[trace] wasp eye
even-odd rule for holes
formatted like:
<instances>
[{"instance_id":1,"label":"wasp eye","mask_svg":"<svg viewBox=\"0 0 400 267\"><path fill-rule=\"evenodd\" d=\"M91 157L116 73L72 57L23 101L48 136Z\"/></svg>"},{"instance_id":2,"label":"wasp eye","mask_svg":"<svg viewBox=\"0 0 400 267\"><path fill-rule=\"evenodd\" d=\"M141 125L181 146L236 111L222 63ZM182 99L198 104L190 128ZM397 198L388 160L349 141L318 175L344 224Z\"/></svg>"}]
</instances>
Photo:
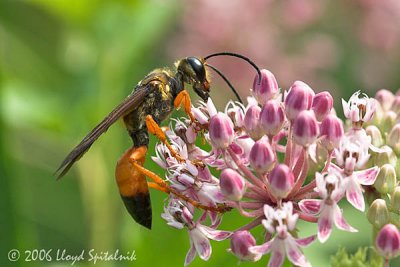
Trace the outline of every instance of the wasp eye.
<instances>
[{"instance_id":1,"label":"wasp eye","mask_svg":"<svg viewBox=\"0 0 400 267\"><path fill-rule=\"evenodd\" d=\"M194 57L188 57L187 60L190 65L196 74L197 77L199 81L204 82L206 78L205 69L203 64L198 58Z\"/></svg>"}]
</instances>

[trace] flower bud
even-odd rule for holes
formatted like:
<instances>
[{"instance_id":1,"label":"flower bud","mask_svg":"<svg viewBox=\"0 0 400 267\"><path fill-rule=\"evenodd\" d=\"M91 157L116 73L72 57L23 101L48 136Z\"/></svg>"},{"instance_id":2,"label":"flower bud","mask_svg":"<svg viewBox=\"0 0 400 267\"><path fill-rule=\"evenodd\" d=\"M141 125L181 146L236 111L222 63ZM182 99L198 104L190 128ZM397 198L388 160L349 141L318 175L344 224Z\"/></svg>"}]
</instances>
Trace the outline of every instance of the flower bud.
<instances>
[{"instance_id":1,"label":"flower bud","mask_svg":"<svg viewBox=\"0 0 400 267\"><path fill-rule=\"evenodd\" d=\"M387 138L387 142L390 147L391 145L391 147L398 156L400 156L400 123L397 123L392 129L389 134Z\"/></svg>"},{"instance_id":2,"label":"flower bud","mask_svg":"<svg viewBox=\"0 0 400 267\"><path fill-rule=\"evenodd\" d=\"M250 252L248 248L256 245L256 241L249 231L237 231L231 236L231 240L230 244L231 250L235 256L237 256L240 260L247 261L256 261L260 259L262 255Z\"/></svg>"},{"instance_id":3,"label":"flower bud","mask_svg":"<svg viewBox=\"0 0 400 267\"><path fill-rule=\"evenodd\" d=\"M397 114L399 114L400 112L400 95L396 95L392 104L391 110L395 112Z\"/></svg>"},{"instance_id":4,"label":"flower bud","mask_svg":"<svg viewBox=\"0 0 400 267\"><path fill-rule=\"evenodd\" d=\"M390 202L393 213L394 211L396 214L400 214L400 186L396 186L391 196Z\"/></svg>"},{"instance_id":5,"label":"flower bud","mask_svg":"<svg viewBox=\"0 0 400 267\"><path fill-rule=\"evenodd\" d=\"M386 259L390 259L396 257L400 252L400 233L396 226L392 224L386 224L379 232L376 238L375 246L379 254L383 256Z\"/></svg>"},{"instance_id":6,"label":"flower bud","mask_svg":"<svg viewBox=\"0 0 400 267\"><path fill-rule=\"evenodd\" d=\"M326 116L326 117L322 122L320 126L320 135L323 136L322 143L323 146L329 151L333 151L334 149L339 147L341 139L342 138L344 133L342 121L336 116L331 114L330 114Z\"/></svg>"},{"instance_id":7,"label":"flower bud","mask_svg":"<svg viewBox=\"0 0 400 267\"><path fill-rule=\"evenodd\" d=\"M262 109L260 117L260 120L261 126L266 134L269 136L273 136L277 134L281 129L285 120L285 116L283 108L280 102L273 100L269 100L271 101L266 102Z\"/></svg>"},{"instance_id":8,"label":"flower bud","mask_svg":"<svg viewBox=\"0 0 400 267\"><path fill-rule=\"evenodd\" d=\"M376 199L371 205L367 213L367 218L368 220L375 228L380 229L381 227L389 222L389 212L387 208L386 202L382 199Z\"/></svg>"},{"instance_id":9,"label":"flower bud","mask_svg":"<svg viewBox=\"0 0 400 267\"><path fill-rule=\"evenodd\" d=\"M289 120L294 120L301 111L310 109L312 105L313 98L315 94L314 92L308 85L301 81L296 81L292 86L289 91L284 101L285 105L285 111L287 116Z\"/></svg>"},{"instance_id":10,"label":"flower bud","mask_svg":"<svg viewBox=\"0 0 400 267\"><path fill-rule=\"evenodd\" d=\"M314 112L307 110L303 110L305 111L300 112L296 119L294 120L293 127L293 137L295 142L300 145L306 147L313 143L317 138L319 134L319 128L318 123L315 117Z\"/></svg>"},{"instance_id":11,"label":"flower bud","mask_svg":"<svg viewBox=\"0 0 400 267\"><path fill-rule=\"evenodd\" d=\"M387 132L386 133L390 132L396 123L397 115L395 112L391 111L386 111L382 119L382 127L383 132Z\"/></svg>"},{"instance_id":12,"label":"flower bud","mask_svg":"<svg viewBox=\"0 0 400 267\"><path fill-rule=\"evenodd\" d=\"M374 125L369 125L366 129L366 131L367 135L371 136L372 142L372 144L376 147L381 147L383 144L383 139L380 131L379 128Z\"/></svg>"},{"instance_id":13,"label":"flower bud","mask_svg":"<svg viewBox=\"0 0 400 267\"><path fill-rule=\"evenodd\" d=\"M227 168L228 169L224 169L220 175L220 186L222 194L228 199L234 201L239 201L242 197L245 191L245 181L243 177L237 172L235 170Z\"/></svg>"},{"instance_id":14,"label":"flower bud","mask_svg":"<svg viewBox=\"0 0 400 267\"><path fill-rule=\"evenodd\" d=\"M376 154L375 161L375 165L380 166L382 166L387 163L392 165L396 168L397 158L391 147L385 145L380 148L385 151Z\"/></svg>"},{"instance_id":15,"label":"flower bud","mask_svg":"<svg viewBox=\"0 0 400 267\"><path fill-rule=\"evenodd\" d=\"M383 194L392 193L395 188L397 182L395 169L392 165L388 164L384 164L380 169L379 173L374 184L374 186L378 191L379 193Z\"/></svg>"},{"instance_id":16,"label":"flower bud","mask_svg":"<svg viewBox=\"0 0 400 267\"><path fill-rule=\"evenodd\" d=\"M253 95L260 104L262 105L268 101L268 100L272 99L279 93L279 89L276 78L275 77L271 72L265 69L261 69L261 83L259 83L259 78L258 74L254 79L253 86Z\"/></svg>"},{"instance_id":17,"label":"flower bud","mask_svg":"<svg viewBox=\"0 0 400 267\"><path fill-rule=\"evenodd\" d=\"M244 126L248 134L252 139L257 140L259 139L264 135L263 130L260 123L260 117L261 109L260 107L256 105L251 105L246 112L244 120Z\"/></svg>"},{"instance_id":18,"label":"flower bud","mask_svg":"<svg viewBox=\"0 0 400 267\"><path fill-rule=\"evenodd\" d=\"M234 137L234 133L233 124L229 117L225 114L220 112L214 116L210 119L209 130L209 135L211 142L215 148L227 148L233 141Z\"/></svg>"},{"instance_id":19,"label":"flower bud","mask_svg":"<svg viewBox=\"0 0 400 267\"><path fill-rule=\"evenodd\" d=\"M318 121L322 121L330 112L332 110L333 104L333 99L330 93L326 91L318 93L314 96L312 105L312 109L314 112Z\"/></svg>"},{"instance_id":20,"label":"flower bud","mask_svg":"<svg viewBox=\"0 0 400 267\"><path fill-rule=\"evenodd\" d=\"M263 173L270 171L276 161L276 156L269 142L267 137L263 137L255 143L251 149L249 156L250 163L254 170L258 172Z\"/></svg>"},{"instance_id":21,"label":"flower bud","mask_svg":"<svg viewBox=\"0 0 400 267\"><path fill-rule=\"evenodd\" d=\"M391 107L395 97L394 94L390 91L385 89L381 89L376 93L375 98L380 104L383 109L383 110L388 111Z\"/></svg>"},{"instance_id":22,"label":"flower bud","mask_svg":"<svg viewBox=\"0 0 400 267\"><path fill-rule=\"evenodd\" d=\"M291 170L287 165L283 164L278 164L271 172L268 176L268 178L272 191L273 194L278 198L285 198L289 193L293 187L294 183L294 175Z\"/></svg>"}]
</instances>

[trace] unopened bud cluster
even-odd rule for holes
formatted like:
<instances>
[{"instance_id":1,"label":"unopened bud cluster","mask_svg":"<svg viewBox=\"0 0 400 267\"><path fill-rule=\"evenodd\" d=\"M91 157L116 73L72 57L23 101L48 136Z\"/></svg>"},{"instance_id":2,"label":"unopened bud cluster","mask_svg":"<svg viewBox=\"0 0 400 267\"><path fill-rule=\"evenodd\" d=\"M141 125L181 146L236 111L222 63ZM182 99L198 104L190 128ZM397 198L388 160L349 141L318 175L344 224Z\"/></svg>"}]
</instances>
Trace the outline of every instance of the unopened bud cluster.
<instances>
[{"instance_id":1,"label":"unopened bud cluster","mask_svg":"<svg viewBox=\"0 0 400 267\"><path fill-rule=\"evenodd\" d=\"M382 89L375 94L375 104L376 108L374 118L367 123L366 132L371 139L371 143L373 147L371 156L366 164L370 166L379 166L380 169L373 187L368 190L367 198L371 204L367 214L367 218L374 228L375 238L375 249L381 256L387 260L391 259L399 255L400 249L400 234L398 228L400 225L400 189L398 178L400 177L400 112L400 90L394 95L390 90Z\"/></svg>"},{"instance_id":2,"label":"unopened bud cluster","mask_svg":"<svg viewBox=\"0 0 400 267\"><path fill-rule=\"evenodd\" d=\"M170 226L188 231L191 245L185 260L186 266L197 256L206 261L211 257L211 240L219 241L230 239L230 252L242 261L257 261L263 259L263 255L269 254L274 266L281 266L286 258L296 266L311 266L301 249L318 239L320 243L326 242L332 234L333 227L350 232L358 231L345 221L345 215L339 205L346 199L354 208L362 212L367 211L366 216L376 231L375 248L387 260L397 256L399 249L397 228L400 224L391 214L400 214L400 190L397 179L399 175L398 158L400 150L400 98L386 90L377 92L376 100L358 92L354 93L348 101L342 100L343 111L347 124L341 120L333 109L333 98L328 91L316 93L309 85L301 81L295 81L287 91L281 90L274 75L269 70L261 70L261 77L255 77L252 90L246 104L230 101L224 112L218 112L210 99L191 108L195 121L185 118L176 122L167 133L173 148L181 157L176 158L167 146L158 143L154 161L166 170L169 185L173 190L162 216ZM242 216L247 218L248 223L236 229L220 230L219 226L223 216L231 216L230 209L235 209ZM303 237L301 231L295 235L298 220L317 224L317 233L308 237ZM253 237L252 230L261 226L265 231L264 240ZM209 150L196 146L196 139L201 139L209 144ZM394 238L390 244L386 241L389 234ZM374 194L365 196L366 191Z\"/></svg>"}]
</instances>

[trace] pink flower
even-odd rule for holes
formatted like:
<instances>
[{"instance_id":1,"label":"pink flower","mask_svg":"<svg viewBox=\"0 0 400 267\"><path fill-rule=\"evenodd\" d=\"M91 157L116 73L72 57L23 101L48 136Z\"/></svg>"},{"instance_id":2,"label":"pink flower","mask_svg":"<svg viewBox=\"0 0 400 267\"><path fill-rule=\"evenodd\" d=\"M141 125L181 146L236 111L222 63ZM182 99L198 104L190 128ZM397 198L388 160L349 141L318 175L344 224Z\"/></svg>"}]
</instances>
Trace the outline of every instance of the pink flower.
<instances>
[{"instance_id":1,"label":"pink flower","mask_svg":"<svg viewBox=\"0 0 400 267\"><path fill-rule=\"evenodd\" d=\"M261 69L261 83L259 83L259 76L257 75L254 79L253 86L253 90L252 92L254 96L261 105L265 103L269 100L275 98L275 96L279 93L279 89L275 76L269 71L265 69Z\"/></svg>"},{"instance_id":2,"label":"pink flower","mask_svg":"<svg viewBox=\"0 0 400 267\"><path fill-rule=\"evenodd\" d=\"M268 267L278 267L282 265L286 255L294 265L301 266L311 266L311 265L300 250L300 247L304 247L308 245L316 239L316 235L301 239L295 239L289 232L294 230L298 218L298 214L293 214L293 206L291 202L285 202L281 209L275 209L266 204L264 207L264 211L266 219L261 221L268 232L275 235L272 239L259 246L254 246L249 248L250 252L258 254L265 254L270 252L271 255Z\"/></svg>"},{"instance_id":3,"label":"pink flower","mask_svg":"<svg viewBox=\"0 0 400 267\"><path fill-rule=\"evenodd\" d=\"M317 140L319 133L319 128L318 123L315 117L314 112L307 110L305 110L300 112L294 121L293 126L293 138L296 143L302 146L307 147Z\"/></svg>"},{"instance_id":4,"label":"pink flower","mask_svg":"<svg viewBox=\"0 0 400 267\"><path fill-rule=\"evenodd\" d=\"M263 105L260 117L260 120L261 126L266 134L270 136L276 135L281 129L285 121L285 114L282 105L279 101L275 100L269 100Z\"/></svg>"},{"instance_id":5,"label":"pink flower","mask_svg":"<svg viewBox=\"0 0 400 267\"><path fill-rule=\"evenodd\" d=\"M258 172L263 173L267 172L271 170L276 161L276 155L274 151L269 142L268 137L263 137L254 144L251 149L249 156L250 163L253 168Z\"/></svg>"},{"instance_id":6,"label":"pink flower","mask_svg":"<svg viewBox=\"0 0 400 267\"><path fill-rule=\"evenodd\" d=\"M284 102L285 104L285 111L287 116L289 120L295 119L300 112L304 110L308 110L312 107L313 98L315 94L313 90L305 83L301 81L296 81L289 90Z\"/></svg>"},{"instance_id":7,"label":"pink flower","mask_svg":"<svg viewBox=\"0 0 400 267\"><path fill-rule=\"evenodd\" d=\"M227 168L222 171L219 179L221 191L224 196L228 199L234 201L239 201L242 197L246 189L245 185L245 181L244 179L239 173L232 169Z\"/></svg>"},{"instance_id":8,"label":"pink flower","mask_svg":"<svg viewBox=\"0 0 400 267\"><path fill-rule=\"evenodd\" d=\"M215 148L227 148L233 141L234 137L234 133L233 124L231 120L226 114L220 112L213 116L210 120L209 131L209 135L211 143L212 143Z\"/></svg>"},{"instance_id":9,"label":"pink flower","mask_svg":"<svg viewBox=\"0 0 400 267\"><path fill-rule=\"evenodd\" d=\"M316 184L317 186L316 191L318 192L321 199L304 199L299 202L299 207L303 212L315 215L319 213L318 226L318 238L322 244L328 239L331 233L333 222L338 229L351 232L356 232L357 230L350 226L345 220L341 210L338 205L339 200L343 197L344 191L344 186L340 176L334 170L329 173L322 174L317 172L316 175Z\"/></svg>"},{"instance_id":10,"label":"pink flower","mask_svg":"<svg viewBox=\"0 0 400 267\"><path fill-rule=\"evenodd\" d=\"M258 261L261 257L262 255L257 253L253 253L249 251L249 248L254 246L256 245L256 241L254 237L252 236L250 232L246 231L236 231L231 237L231 250L233 254L237 256L240 260L249 261Z\"/></svg>"},{"instance_id":11,"label":"pink flower","mask_svg":"<svg viewBox=\"0 0 400 267\"><path fill-rule=\"evenodd\" d=\"M287 196L292 189L295 181L293 172L291 170L287 165L283 164L277 164L268 176L268 179L273 193L275 197L283 199Z\"/></svg>"},{"instance_id":12,"label":"pink flower","mask_svg":"<svg viewBox=\"0 0 400 267\"><path fill-rule=\"evenodd\" d=\"M326 91L318 93L314 96L313 100L312 109L314 112L318 121L321 121L330 113L333 106L333 99L330 93Z\"/></svg>"},{"instance_id":13,"label":"pink flower","mask_svg":"<svg viewBox=\"0 0 400 267\"><path fill-rule=\"evenodd\" d=\"M260 122L260 118L261 108L257 105L252 105L247 109L246 114L244 120L244 126L249 136L254 140L259 140L264 134L263 128L261 126Z\"/></svg>"},{"instance_id":14,"label":"pink flower","mask_svg":"<svg viewBox=\"0 0 400 267\"><path fill-rule=\"evenodd\" d=\"M395 257L399 255L400 251L400 233L396 226L392 224L386 224L379 232L376 238L375 247L376 247L378 252L386 259L390 259Z\"/></svg>"},{"instance_id":15,"label":"pink flower","mask_svg":"<svg viewBox=\"0 0 400 267\"><path fill-rule=\"evenodd\" d=\"M322 145L329 151L331 151L339 147L340 143L341 140L344 134L343 125L342 121L336 116L331 114L325 117L320 126L320 133L322 138L321 141Z\"/></svg>"}]
</instances>

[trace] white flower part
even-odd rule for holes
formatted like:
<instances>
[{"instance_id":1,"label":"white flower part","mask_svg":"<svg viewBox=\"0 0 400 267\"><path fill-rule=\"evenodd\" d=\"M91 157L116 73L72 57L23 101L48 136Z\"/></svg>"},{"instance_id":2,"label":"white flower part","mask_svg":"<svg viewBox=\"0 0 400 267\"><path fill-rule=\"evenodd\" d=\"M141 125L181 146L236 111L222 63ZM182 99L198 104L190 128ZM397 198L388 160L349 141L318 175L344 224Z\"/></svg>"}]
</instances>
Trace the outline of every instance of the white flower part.
<instances>
[{"instance_id":1,"label":"white flower part","mask_svg":"<svg viewBox=\"0 0 400 267\"><path fill-rule=\"evenodd\" d=\"M280 238L284 238L287 236L288 232L294 230L298 218L298 214L293 214L293 206L292 202L285 202L280 209L275 209L268 205L264 205L264 212L266 219L263 220L262 223L266 230L272 234L276 232Z\"/></svg>"},{"instance_id":2,"label":"white flower part","mask_svg":"<svg viewBox=\"0 0 400 267\"><path fill-rule=\"evenodd\" d=\"M258 105L258 101L252 96L248 96L247 99L248 104L246 108L246 111L250 106L257 105Z\"/></svg>"},{"instance_id":3,"label":"white flower part","mask_svg":"<svg viewBox=\"0 0 400 267\"><path fill-rule=\"evenodd\" d=\"M204 114L200 108L192 107L192 109L191 110L195 118L200 124L204 124L208 123L209 119L209 117L205 114Z\"/></svg>"},{"instance_id":4,"label":"white flower part","mask_svg":"<svg viewBox=\"0 0 400 267\"><path fill-rule=\"evenodd\" d=\"M178 200L174 199L170 199L168 205L164 207L164 211L161 215L162 218L167 221L167 224L175 228L179 229L183 229L184 225L183 221L178 221L178 219L184 211L183 212L183 207L181 203Z\"/></svg>"},{"instance_id":5,"label":"white flower part","mask_svg":"<svg viewBox=\"0 0 400 267\"><path fill-rule=\"evenodd\" d=\"M345 117L349 119L353 122L367 122L372 118L375 111L376 106L375 99L369 98L366 94L362 94L362 97L360 97L360 91L356 91L350 98L348 102L342 99L342 104L344 112Z\"/></svg>"},{"instance_id":6,"label":"white flower part","mask_svg":"<svg viewBox=\"0 0 400 267\"><path fill-rule=\"evenodd\" d=\"M344 168L346 172L350 173L357 169L362 168L366 163L370 157L368 150L371 145L371 137L367 136L364 129L358 130L352 130L343 137L341 141L338 149L335 149L336 160L338 165L342 168Z\"/></svg>"},{"instance_id":7,"label":"white flower part","mask_svg":"<svg viewBox=\"0 0 400 267\"><path fill-rule=\"evenodd\" d=\"M345 185L342 181L341 174L337 171L334 169L330 169L328 173L320 174L322 173L317 172L316 175L316 186L315 191L318 192L320 197L325 200L328 199L333 200L331 201L337 202L343 197L345 189ZM328 187L330 191L328 193Z\"/></svg>"},{"instance_id":8,"label":"white flower part","mask_svg":"<svg viewBox=\"0 0 400 267\"><path fill-rule=\"evenodd\" d=\"M237 102L229 101L227 105L226 104L225 112L232 120L235 126L240 128L244 126L244 122L245 112L244 113L245 108L243 104L239 102Z\"/></svg>"},{"instance_id":9,"label":"white flower part","mask_svg":"<svg viewBox=\"0 0 400 267\"><path fill-rule=\"evenodd\" d=\"M211 98L208 98L207 103L207 110L209 114L210 119L211 118L217 114L218 112Z\"/></svg>"}]
</instances>

